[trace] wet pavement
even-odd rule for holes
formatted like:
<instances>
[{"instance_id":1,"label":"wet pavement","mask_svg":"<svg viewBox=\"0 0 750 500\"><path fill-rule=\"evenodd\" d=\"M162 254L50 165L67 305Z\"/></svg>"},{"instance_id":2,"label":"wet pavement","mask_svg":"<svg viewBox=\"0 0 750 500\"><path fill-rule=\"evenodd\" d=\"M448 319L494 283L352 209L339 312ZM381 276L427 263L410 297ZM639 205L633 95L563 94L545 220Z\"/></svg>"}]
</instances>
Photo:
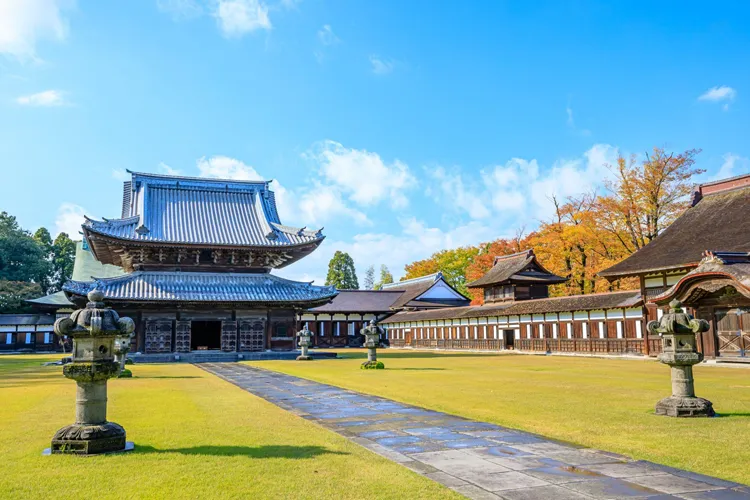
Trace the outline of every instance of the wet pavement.
<instances>
[{"instance_id":1,"label":"wet pavement","mask_svg":"<svg viewBox=\"0 0 750 500\"><path fill-rule=\"evenodd\" d=\"M235 363L205 363L200 367L284 409L321 425L389 459L399 463L472 499L536 500L541 499L622 499L627 498L715 500L750 499L750 487L645 461L633 461L623 456L553 441L540 436L408 405L291 376Z\"/></svg>"}]
</instances>

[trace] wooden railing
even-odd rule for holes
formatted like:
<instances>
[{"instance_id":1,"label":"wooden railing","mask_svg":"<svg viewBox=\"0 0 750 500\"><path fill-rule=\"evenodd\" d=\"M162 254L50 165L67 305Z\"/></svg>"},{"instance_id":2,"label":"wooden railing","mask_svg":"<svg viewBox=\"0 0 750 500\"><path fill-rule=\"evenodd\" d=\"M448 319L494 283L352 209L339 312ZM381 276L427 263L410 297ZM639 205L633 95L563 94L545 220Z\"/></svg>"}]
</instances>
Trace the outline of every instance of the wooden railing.
<instances>
[{"instance_id":1,"label":"wooden railing","mask_svg":"<svg viewBox=\"0 0 750 500\"><path fill-rule=\"evenodd\" d=\"M411 346L417 348L450 349L490 350L501 350L503 346L502 340L494 339L417 339L412 341Z\"/></svg>"}]
</instances>

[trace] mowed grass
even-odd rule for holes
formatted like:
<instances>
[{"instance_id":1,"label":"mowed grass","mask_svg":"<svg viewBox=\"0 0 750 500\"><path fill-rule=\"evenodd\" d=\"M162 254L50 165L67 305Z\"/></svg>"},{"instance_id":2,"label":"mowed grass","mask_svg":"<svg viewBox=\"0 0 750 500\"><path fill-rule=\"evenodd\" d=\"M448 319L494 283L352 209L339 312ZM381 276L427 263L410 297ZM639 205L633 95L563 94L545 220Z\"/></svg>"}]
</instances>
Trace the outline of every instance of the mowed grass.
<instances>
[{"instance_id":1,"label":"mowed grass","mask_svg":"<svg viewBox=\"0 0 750 500\"><path fill-rule=\"evenodd\" d=\"M40 367L41 362L50 359L40 356L0 356L0 454L3 472L0 476L0 498L9 498L403 498L461 498L457 494L363 448L334 433L280 409L192 365L131 365L135 378L109 381L109 418L127 428L128 438L137 444L134 452L99 457L40 456L57 429L74 421L75 383L62 377L61 367Z\"/></svg>"},{"instance_id":2,"label":"mowed grass","mask_svg":"<svg viewBox=\"0 0 750 500\"><path fill-rule=\"evenodd\" d=\"M536 433L553 438L740 482L750 485L750 369L701 366L695 368L697 395L711 400L720 417L709 419L677 419L653 415L655 402L671 393L670 368L655 361L514 355L487 355L467 353L436 353L380 350L377 357L387 365L385 370L360 370L359 365L365 357L365 352L347 349L338 352L346 358L299 363L272 361L252 362L253 365L457 415Z\"/></svg>"}]
</instances>

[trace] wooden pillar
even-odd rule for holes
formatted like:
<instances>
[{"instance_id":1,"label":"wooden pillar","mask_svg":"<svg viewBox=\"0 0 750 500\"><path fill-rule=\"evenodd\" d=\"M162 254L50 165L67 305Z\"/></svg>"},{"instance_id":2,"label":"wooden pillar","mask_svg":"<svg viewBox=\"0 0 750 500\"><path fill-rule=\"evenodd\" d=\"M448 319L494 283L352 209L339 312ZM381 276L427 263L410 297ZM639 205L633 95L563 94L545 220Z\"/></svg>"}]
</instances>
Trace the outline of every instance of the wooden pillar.
<instances>
[{"instance_id":1,"label":"wooden pillar","mask_svg":"<svg viewBox=\"0 0 750 500\"><path fill-rule=\"evenodd\" d=\"M646 306L647 299L646 295L645 280L646 279L642 276L639 277L641 295L643 303L642 306L641 330L644 343L644 355L649 356L650 354L649 338L649 334L646 326L648 318L648 310Z\"/></svg>"}]
</instances>

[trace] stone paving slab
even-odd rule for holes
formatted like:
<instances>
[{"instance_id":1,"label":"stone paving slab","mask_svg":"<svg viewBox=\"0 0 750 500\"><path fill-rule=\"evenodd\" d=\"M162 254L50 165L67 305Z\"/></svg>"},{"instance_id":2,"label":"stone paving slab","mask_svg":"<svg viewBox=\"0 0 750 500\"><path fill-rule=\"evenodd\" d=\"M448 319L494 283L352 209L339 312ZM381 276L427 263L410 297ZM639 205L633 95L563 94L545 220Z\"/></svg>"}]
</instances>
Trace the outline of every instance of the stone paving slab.
<instances>
[{"instance_id":1,"label":"stone paving slab","mask_svg":"<svg viewBox=\"0 0 750 500\"><path fill-rule=\"evenodd\" d=\"M649 462L631 460L621 455L579 447L496 425L462 418L283 374L234 363L205 363L199 367L259 397L348 438L354 442L472 499L538 500L613 499L645 498L652 499L733 500L750 499L750 487Z\"/></svg>"}]
</instances>

